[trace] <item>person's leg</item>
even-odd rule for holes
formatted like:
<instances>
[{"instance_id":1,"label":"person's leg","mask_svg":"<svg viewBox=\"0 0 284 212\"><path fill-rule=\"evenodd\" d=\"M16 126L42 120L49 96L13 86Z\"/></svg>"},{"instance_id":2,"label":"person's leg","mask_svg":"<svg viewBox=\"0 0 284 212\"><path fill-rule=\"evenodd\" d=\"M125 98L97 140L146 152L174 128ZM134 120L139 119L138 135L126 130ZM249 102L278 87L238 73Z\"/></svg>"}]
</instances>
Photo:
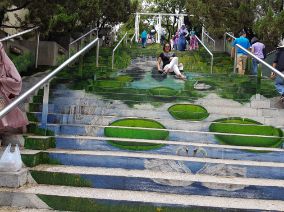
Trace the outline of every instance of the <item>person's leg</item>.
<instances>
[{"instance_id":1,"label":"person's leg","mask_svg":"<svg viewBox=\"0 0 284 212\"><path fill-rule=\"evenodd\" d=\"M257 75L258 65L258 64L257 60L253 59L252 60L252 73L253 75Z\"/></svg>"},{"instance_id":2,"label":"person's leg","mask_svg":"<svg viewBox=\"0 0 284 212\"><path fill-rule=\"evenodd\" d=\"M280 76L276 76L275 81L275 85L276 89L279 93L280 95L284 97L284 81Z\"/></svg>"},{"instance_id":3,"label":"person's leg","mask_svg":"<svg viewBox=\"0 0 284 212\"><path fill-rule=\"evenodd\" d=\"M242 69L243 67L242 71L242 75L246 74L245 73L247 62L247 55L242 55L242 67L243 65Z\"/></svg>"},{"instance_id":4,"label":"person's leg","mask_svg":"<svg viewBox=\"0 0 284 212\"><path fill-rule=\"evenodd\" d=\"M242 64L242 60L241 55L237 55L237 65L238 73L241 74L242 70L242 66L243 68Z\"/></svg>"}]
</instances>

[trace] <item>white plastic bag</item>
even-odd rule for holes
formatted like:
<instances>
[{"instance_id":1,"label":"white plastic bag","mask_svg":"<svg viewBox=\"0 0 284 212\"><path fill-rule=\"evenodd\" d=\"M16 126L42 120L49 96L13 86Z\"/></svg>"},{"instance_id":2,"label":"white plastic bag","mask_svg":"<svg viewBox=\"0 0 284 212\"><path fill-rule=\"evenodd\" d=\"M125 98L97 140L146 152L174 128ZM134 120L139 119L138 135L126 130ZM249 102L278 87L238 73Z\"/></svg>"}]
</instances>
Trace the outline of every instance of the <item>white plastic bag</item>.
<instances>
[{"instance_id":1,"label":"white plastic bag","mask_svg":"<svg viewBox=\"0 0 284 212\"><path fill-rule=\"evenodd\" d=\"M14 172L19 171L22 167L22 162L20 153L18 145L16 145L15 150L14 152L11 152L11 144L9 144L5 150L0 160L0 172Z\"/></svg>"}]
</instances>

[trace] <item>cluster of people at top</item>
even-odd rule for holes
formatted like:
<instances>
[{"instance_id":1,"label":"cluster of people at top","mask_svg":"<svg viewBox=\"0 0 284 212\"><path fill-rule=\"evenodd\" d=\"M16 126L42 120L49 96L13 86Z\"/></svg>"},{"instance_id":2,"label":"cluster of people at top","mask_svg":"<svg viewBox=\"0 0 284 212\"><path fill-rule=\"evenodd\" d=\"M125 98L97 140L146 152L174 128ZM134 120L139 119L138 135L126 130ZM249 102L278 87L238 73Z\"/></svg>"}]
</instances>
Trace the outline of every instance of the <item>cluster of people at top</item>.
<instances>
[{"instance_id":1,"label":"cluster of people at top","mask_svg":"<svg viewBox=\"0 0 284 212\"><path fill-rule=\"evenodd\" d=\"M189 33L185 25L183 24L179 30L173 35L171 41L170 41L172 49L181 51L190 50L197 50L198 48L198 41L195 35L195 32L193 28Z\"/></svg>"},{"instance_id":2,"label":"cluster of people at top","mask_svg":"<svg viewBox=\"0 0 284 212\"><path fill-rule=\"evenodd\" d=\"M231 53L231 57L234 57L235 53L236 46L237 44L244 48L245 49L250 51L257 57L261 59L265 59L266 56L265 45L257 39L257 37L252 38L251 43L249 41L246 37L246 35L247 35L245 31L241 31L240 34L239 38L237 38L233 41L232 45L233 47ZM284 38L279 44L278 46L276 55L273 63L272 66L282 73L284 73ZM238 73L242 75L245 73L247 60L248 56L248 53L240 48L237 48L237 65ZM276 89L279 93L281 96L281 101L284 102L284 79L273 72L271 74L271 78L276 80L275 81L275 85ZM257 75L259 62L254 57L252 60L252 74Z\"/></svg>"},{"instance_id":3,"label":"cluster of people at top","mask_svg":"<svg viewBox=\"0 0 284 212\"><path fill-rule=\"evenodd\" d=\"M198 41L196 38L194 29L192 29L189 33L185 25L183 24L180 29L178 29L176 33L172 37L170 41L171 49L176 50L182 51L189 50L197 50L198 48ZM143 30L140 36L141 36L141 40L142 48L145 48L147 43L153 43L157 40L155 39L156 31L154 27L150 30L149 34L146 30ZM163 27L160 31L160 42L163 46L166 40L166 33Z\"/></svg>"}]
</instances>

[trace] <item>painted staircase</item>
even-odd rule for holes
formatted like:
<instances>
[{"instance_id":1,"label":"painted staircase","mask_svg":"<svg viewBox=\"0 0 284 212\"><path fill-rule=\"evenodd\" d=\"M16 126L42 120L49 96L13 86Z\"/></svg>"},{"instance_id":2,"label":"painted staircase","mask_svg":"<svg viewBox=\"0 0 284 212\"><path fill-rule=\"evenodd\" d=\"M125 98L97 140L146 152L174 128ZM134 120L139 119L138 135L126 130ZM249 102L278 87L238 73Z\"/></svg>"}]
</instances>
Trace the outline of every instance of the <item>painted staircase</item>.
<instances>
[{"instance_id":1,"label":"painted staircase","mask_svg":"<svg viewBox=\"0 0 284 212\"><path fill-rule=\"evenodd\" d=\"M116 79L118 72L120 77L128 74L141 83L126 82L124 86L114 89L110 86L104 87L97 86L90 90L82 89L86 84L75 84L77 89L71 87L66 75L59 76L51 87L47 130L40 129L42 92L38 94L28 106L29 111L28 115L31 122L22 153L22 158L30 172L29 185L16 189L0 188L0 206L8 197L12 206L72 211L229 211L284 211L284 149L278 148L235 146L220 144L213 133L209 131L210 125L218 119L233 117L249 118L262 123L284 129L283 109L275 107L275 98L267 98L261 95L254 95L245 103L223 98L211 91L201 91L205 95L194 98L186 96L186 92L180 94L179 99L166 96L151 96L151 87L164 83L173 87L184 86L185 82L175 79L170 75L164 80L159 81L152 69L155 65L155 58L149 53L142 56L133 53L131 66L109 74L105 73L110 60L105 60L96 75L88 72L91 78L102 82L109 77ZM113 143L130 142L140 144L157 144L159 148L142 151L122 149L112 144L105 134L105 130L112 122L126 118L154 120L162 124L169 135L166 140L157 139L110 138ZM206 119L198 121L176 120L168 113L168 108L177 103L192 103L204 106L210 115ZM93 57L91 53L85 61L84 68L93 69ZM102 53L102 58L109 58L109 50ZM142 93L137 92L137 86L141 86ZM194 81L194 76L189 76L189 81ZM140 130L150 130L140 126ZM213 80L218 75L212 75ZM72 82L78 82L76 78ZM148 90L144 86L148 86Z\"/></svg>"}]
</instances>

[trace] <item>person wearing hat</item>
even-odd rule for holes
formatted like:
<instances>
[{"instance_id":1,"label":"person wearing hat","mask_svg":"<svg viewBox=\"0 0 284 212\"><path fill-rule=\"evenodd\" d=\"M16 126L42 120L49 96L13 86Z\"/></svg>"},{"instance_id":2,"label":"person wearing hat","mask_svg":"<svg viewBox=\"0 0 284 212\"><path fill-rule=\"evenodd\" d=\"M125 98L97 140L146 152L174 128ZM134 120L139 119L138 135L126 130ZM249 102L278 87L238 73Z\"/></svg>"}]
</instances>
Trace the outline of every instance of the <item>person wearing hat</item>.
<instances>
[{"instance_id":1,"label":"person wearing hat","mask_svg":"<svg viewBox=\"0 0 284 212\"><path fill-rule=\"evenodd\" d=\"M243 50L239 48L237 50L237 65L238 73L242 75L244 75L246 67L247 57L248 54ZM235 39L232 44L233 47L231 53L231 57L234 58L235 46L238 44L244 48L248 50L251 46L249 41L246 37L246 33L245 31L241 31L240 33L240 37Z\"/></svg>"},{"instance_id":2,"label":"person wearing hat","mask_svg":"<svg viewBox=\"0 0 284 212\"><path fill-rule=\"evenodd\" d=\"M256 56L261 59L265 59L265 45L261 42L259 41L257 37L253 37L251 41L252 46L251 48L251 52ZM259 62L254 58L252 58L252 73L253 75L257 75L258 68Z\"/></svg>"},{"instance_id":3,"label":"person wearing hat","mask_svg":"<svg viewBox=\"0 0 284 212\"><path fill-rule=\"evenodd\" d=\"M284 39L282 39L278 46L275 58L272 66L278 70L279 71L283 73L284 73ZM276 89L279 93L281 96L280 98L283 103L284 101L284 80L281 76L277 75L273 72L271 74L271 78L275 79L275 85Z\"/></svg>"}]
</instances>

